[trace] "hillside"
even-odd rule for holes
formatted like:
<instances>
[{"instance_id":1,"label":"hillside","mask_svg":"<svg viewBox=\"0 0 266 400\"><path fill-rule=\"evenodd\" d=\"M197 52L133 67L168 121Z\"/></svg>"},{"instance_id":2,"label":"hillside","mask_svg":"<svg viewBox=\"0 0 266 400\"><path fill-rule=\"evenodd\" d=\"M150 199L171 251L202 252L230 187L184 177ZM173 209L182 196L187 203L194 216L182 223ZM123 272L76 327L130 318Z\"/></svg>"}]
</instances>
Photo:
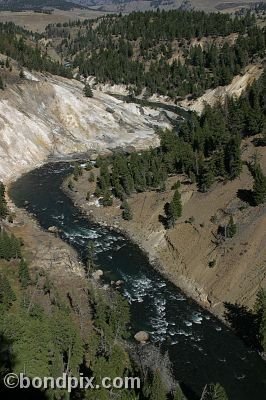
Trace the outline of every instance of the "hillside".
<instances>
[{"instance_id":1,"label":"hillside","mask_svg":"<svg viewBox=\"0 0 266 400\"><path fill-rule=\"evenodd\" d=\"M193 99L197 98L207 90L226 85L231 82L234 76L240 74L249 64L262 62L265 55L265 30L258 27L255 14L248 14L242 17L231 17L226 14L207 14L197 11L188 12L178 11L135 13L124 16L108 16L92 21L80 21L62 25L48 25L45 36L48 44L48 50L53 49L64 59L70 63L78 74L85 77L94 76L99 83L126 84L132 94L148 97L154 94L167 96L176 101L183 99L187 96Z\"/></svg>"},{"instance_id":2,"label":"hillside","mask_svg":"<svg viewBox=\"0 0 266 400\"><path fill-rule=\"evenodd\" d=\"M36 10L36 11L44 9L51 9L56 8L65 10L69 10L73 8L83 8L77 3L65 0L29 0L25 2L24 0L0 0L0 11L3 10L9 10L13 11L24 10Z\"/></svg>"},{"instance_id":3,"label":"hillside","mask_svg":"<svg viewBox=\"0 0 266 400\"><path fill-rule=\"evenodd\" d=\"M219 10L228 11L234 11L251 6L254 4L259 3L257 0L253 0L245 2L241 0L237 0L233 2L225 2L218 0L148 0L124 0L120 1L116 0L74 0L75 3L108 11L113 11L117 12L121 11L126 13L134 11L144 11L153 9L155 10L158 8L167 10L170 9L179 9L177 8L189 9L193 8L202 10L207 11L215 11Z\"/></svg>"},{"instance_id":4,"label":"hillside","mask_svg":"<svg viewBox=\"0 0 266 400\"><path fill-rule=\"evenodd\" d=\"M140 148L156 144L157 140L154 131L155 126L170 127L169 121L160 115L160 111L125 103L99 91L94 91L93 99L86 99L82 91L84 85L78 81L34 73L25 72L25 79L18 79L19 71L12 70L14 82L8 84L7 90L0 91L0 152L1 156L0 167L0 179L6 181L42 163L49 156L59 157L68 154L88 151L92 152L130 145Z\"/></svg>"}]
</instances>

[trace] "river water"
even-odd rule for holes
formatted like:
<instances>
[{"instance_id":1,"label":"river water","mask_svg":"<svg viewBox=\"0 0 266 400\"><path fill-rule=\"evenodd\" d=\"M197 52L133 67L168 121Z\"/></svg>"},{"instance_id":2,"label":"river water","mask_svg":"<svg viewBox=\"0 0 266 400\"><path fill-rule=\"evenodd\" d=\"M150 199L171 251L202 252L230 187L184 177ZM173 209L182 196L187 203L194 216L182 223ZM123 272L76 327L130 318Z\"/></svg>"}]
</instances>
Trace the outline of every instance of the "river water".
<instances>
[{"instance_id":1,"label":"river water","mask_svg":"<svg viewBox=\"0 0 266 400\"><path fill-rule=\"evenodd\" d=\"M97 262L104 271L107 279L112 280L122 279L124 283L122 293L129 300L132 319L133 331L144 330L150 332L153 342L161 346L162 350L167 350L173 365L174 374L178 380L190 389L193 398L197 399L205 383L220 382L225 388L230 400L260 400L265 398L266 388L266 365L261 359L256 352L250 349L225 326L213 316L184 295L181 291L164 278L151 267L146 257L138 247L121 235L88 221L73 204L60 188L62 181L71 170L70 164L64 163L57 163L46 165L25 175L11 186L10 195L17 206L25 208L36 217L42 227L46 229L50 226L57 226L62 230L61 237L72 245L83 258L88 240L93 239L97 255Z\"/></svg>"}]
</instances>

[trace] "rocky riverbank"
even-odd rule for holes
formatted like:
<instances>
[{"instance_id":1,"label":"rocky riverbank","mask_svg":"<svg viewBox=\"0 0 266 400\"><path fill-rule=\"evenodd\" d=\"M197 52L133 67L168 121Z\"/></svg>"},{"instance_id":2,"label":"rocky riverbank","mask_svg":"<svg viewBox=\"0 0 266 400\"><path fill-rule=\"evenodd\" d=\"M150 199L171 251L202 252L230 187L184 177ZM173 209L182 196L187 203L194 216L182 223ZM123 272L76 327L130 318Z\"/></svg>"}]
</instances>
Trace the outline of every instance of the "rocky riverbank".
<instances>
[{"instance_id":1,"label":"rocky riverbank","mask_svg":"<svg viewBox=\"0 0 266 400\"><path fill-rule=\"evenodd\" d=\"M245 166L242 173L238 180L214 184L209 193L197 193L195 185L181 184L183 208L183 215L173 229L165 230L158 216L163 215L165 203L171 200L173 194L172 185L177 179L185 182L185 177L180 176L169 178L166 187L166 191L162 193L154 192L139 193L132 196L128 201L133 213L133 219L129 221L122 220L120 202L115 198L111 207L102 207L93 195L95 188L95 182L88 182L89 172L85 171L78 181L73 181L73 190L68 189L68 178L63 185L63 189L78 207L90 218L100 223L122 232L138 245L149 257L150 261L159 271L187 294L221 318L224 317L224 303L233 304L237 303L252 308L259 288L266 286L266 267L264 262L266 258L266 236L265 232L266 214L265 206L255 207L250 207L235 195L240 189L252 189L252 178ZM217 234L218 228L228 223L229 215L233 215L237 226L237 233L234 238L225 240L218 239ZM248 158L253 152L252 143L245 143L243 151L244 158ZM262 164L266 168L266 155L264 147L259 149ZM97 178L98 170L94 169L94 174Z\"/></svg>"}]
</instances>

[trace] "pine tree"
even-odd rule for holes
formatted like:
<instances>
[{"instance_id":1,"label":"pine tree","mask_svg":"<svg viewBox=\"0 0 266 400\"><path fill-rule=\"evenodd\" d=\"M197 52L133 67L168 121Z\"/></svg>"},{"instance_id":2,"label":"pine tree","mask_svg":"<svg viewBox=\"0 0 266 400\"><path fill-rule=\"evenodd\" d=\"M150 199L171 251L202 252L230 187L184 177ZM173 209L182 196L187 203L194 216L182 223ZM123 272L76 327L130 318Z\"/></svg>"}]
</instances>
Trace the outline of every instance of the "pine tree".
<instances>
[{"instance_id":1,"label":"pine tree","mask_svg":"<svg viewBox=\"0 0 266 400\"><path fill-rule=\"evenodd\" d=\"M8 280L6 276L4 275L0 275L0 304L2 304L5 308L9 308L16 299L15 293L14 293Z\"/></svg>"},{"instance_id":2,"label":"pine tree","mask_svg":"<svg viewBox=\"0 0 266 400\"><path fill-rule=\"evenodd\" d=\"M174 226L176 222L176 221L182 214L182 209L181 196L178 189L176 189L172 200L167 208L167 224L169 228Z\"/></svg>"},{"instance_id":3,"label":"pine tree","mask_svg":"<svg viewBox=\"0 0 266 400\"><path fill-rule=\"evenodd\" d=\"M93 241L90 240L87 245L86 252L86 270L87 274L90 274L93 269L95 269L96 266L95 261L96 260L95 247Z\"/></svg>"},{"instance_id":4,"label":"pine tree","mask_svg":"<svg viewBox=\"0 0 266 400\"><path fill-rule=\"evenodd\" d=\"M264 175L260 166L257 162L253 169L254 184L253 187L253 195L255 204L258 205L266 202L266 176Z\"/></svg>"},{"instance_id":5,"label":"pine tree","mask_svg":"<svg viewBox=\"0 0 266 400\"><path fill-rule=\"evenodd\" d=\"M229 400L226 393L224 388L218 383L215 384L213 383L210 384L205 386L204 390L203 391L202 396L200 400Z\"/></svg>"},{"instance_id":6,"label":"pine tree","mask_svg":"<svg viewBox=\"0 0 266 400\"><path fill-rule=\"evenodd\" d=\"M227 172L230 179L234 179L240 175L242 168L241 154L240 145L240 138L238 137L233 137L228 143L225 149L225 167Z\"/></svg>"},{"instance_id":7,"label":"pine tree","mask_svg":"<svg viewBox=\"0 0 266 400\"><path fill-rule=\"evenodd\" d=\"M91 88L89 84L90 83L86 83L83 90L85 97L91 98L93 97L93 93Z\"/></svg>"},{"instance_id":8,"label":"pine tree","mask_svg":"<svg viewBox=\"0 0 266 400\"><path fill-rule=\"evenodd\" d=\"M124 200L121 205L121 207L123 210L122 215L123 219L128 221L132 220L133 217L131 208L130 207L127 201L125 200Z\"/></svg>"},{"instance_id":9,"label":"pine tree","mask_svg":"<svg viewBox=\"0 0 266 400\"><path fill-rule=\"evenodd\" d=\"M198 186L200 191L204 193L207 192L211 185L213 184L214 180L214 176L212 168L211 168L204 164L200 169L198 177Z\"/></svg>"},{"instance_id":10,"label":"pine tree","mask_svg":"<svg viewBox=\"0 0 266 400\"><path fill-rule=\"evenodd\" d=\"M0 90L4 90L4 83L2 78L0 75Z\"/></svg>"},{"instance_id":11,"label":"pine tree","mask_svg":"<svg viewBox=\"0 0 266 400\"><path fill-rule=\"evenodd\" d=\"M81 166L77 163L75 163L73 173L73 178L76 182L78 180L79 176L82 176L83 172Z\"/></svg>"},{"instance_id":12,"label":"pine tree","mask_svg":"<svg viewBox=\"0 0 266 400\"><path fill-rule=\"evenodd\" d=\"M110 191L106 190L103 195L102 201L102 205L105 207L112 206L113 202L112 196Z\"/></svg>"},{"instance_id":13,"label":"pine tree","mask_svg":"<svg viewBox=\"0 0 266 400\"><path fill-rule=\"evenodd\" d=\"M262 347L264 352L266 352L266 306L265 303L262 312L261 318L260 325L259 329L260 343Z\"/></svg>"},{"instance_id":14,"label":"pine tree","mask_svg":"<svg viewBox=\"0 0 266 400\"><path fill-rule=\"evenodd\" d=\"M29 273L28 266L25 260L23 259L21 259L19 267L19 280L23 289L26 289L29 285L31 281Z\"/></svg>"},{"instance_id":15,"label":"pine tree","mask_svg":"<svg viewBox=\"0 0 266 400\"><path fill-rule=\"evenodd\" d=\"M183 393L179 385L178 385L175 391L173 400L186 400L186 398Z\"/></svg>"},{"instance_id":16,"label":"pine tree","mask_svg":"<svg viewBox=\"0 0 266 400\"><path fill-rule=\"evenodd\" d=\"M159 371L155 371L153 378L151 383L150 390L149 400L167 400L167 391L161 378Z\"/></svg>"},{"instance_id":17,"label":"pine tree","mask_svg":"<svg viewBox=\"0 0 266 400\"><path fill-rule=\"evenodd\" d=\"M226 228L226 237L231 238L236 234L237 230L236 224L235 224L232 216L230 216L229 222Z\"/></svg>"},{"instance_id":18,"label":"pine tree","mask_svg":"<svg viewBox=\"0 0 266 400\"><path fill-rule=\"evenodd\" d=\"M0 181L0 218L5 218L7 216L8 212L7 205L5 197L5 188L4 184Z\"/></svg>"}]
</instances>

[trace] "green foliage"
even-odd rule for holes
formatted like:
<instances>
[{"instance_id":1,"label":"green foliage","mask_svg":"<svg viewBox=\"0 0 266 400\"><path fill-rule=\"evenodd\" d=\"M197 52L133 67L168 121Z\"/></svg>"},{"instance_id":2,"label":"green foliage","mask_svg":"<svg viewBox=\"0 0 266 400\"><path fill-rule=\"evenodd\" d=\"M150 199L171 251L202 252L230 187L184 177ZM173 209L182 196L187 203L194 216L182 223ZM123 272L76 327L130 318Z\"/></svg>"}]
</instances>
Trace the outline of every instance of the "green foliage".
<instances>
[{"instance_id":1,"label":"green foliage","mask_svg":"<svg viewBox=\"0 0 266 400\"><path fill-rule=\"evenodd\" d=\"M180 181L175 182L172 186L171 189L171 190L175 190L180 188L181 184Z\"/></svg>"},{"instance_id":2,"label":"green foliage","mask_svg":"<svg viewBox=\"0 0 266 400\"><path fill-rule=\"evenodd\" d=\"M10 285L9 281L5 275L1 274L0 275L0 305L1 305L6 309L8 309L16 299L16 296Z\"/></svg>"},{"instance_id":3,"label":"green foliage","mask_svg":"<svg viewBox=\"0 0 266 400\"><path fill-rule=\"evenodd\" d=\"M73 178L76 182L81 175L82 177L83 172L81 166L77 163L75 163L73 173Z\"/></svg>"},{"instance_id":4,"label":"green foliage","mask_svg":"<svg viewBox=\"0 0 266 400\"><path fill-rule=\"evenodd\" d=\"M258 323L259 327L259 340L261 345L264 352L266 352L266 290L262 288L261 287L257 294L256 301L254 307L254 311L257 316Z\"/></svg>"},{"instance_id":5,"label":"green foliage","mask_svg":"<svg viewBox=\"0 0 266 400\"><path fill-rule=\"evenodd\" d=\"M96 256L95 252L95 248L94 244L92 240L90 240L87 245L86 252L86 270L87 274L90 274L92 270L94 270L96 266L95 262Z\"/></svg>"},{"instance_id":6,"label":"green foliage","mask_svg":"<svg viewBox=\"0 0 266 400\"><path fill-rule=\"evenodd\" d=\"M101 201L103 206L105 207L112 206L113 202L112 196L110 191L106 190L103 195L103 197Z\"/></svg>"},{"instance_id":7,"label":"green foliage","mask_svg":"<svg viewBox=\"0 0 266 400\"><path fill-rule=\"evenodd\" d=\"M201 399L202 400L228 400L228 398L224 388L218 383L215 384L213 383L210 384L205 386Z\"/></svg>"},{"instance_id":8,"label":"green foliage","mask_svg":"<svg viewBox=\"0 0 266 400\"><path fill-rule=\"evenodd\" d=\"M229 222L226 229L226 235L228 238L232 238L237 232L237 227L232 216L230 216Z\"/></svg>"},{"instance_id":9,"label":"green foliage","mask_svg":"<svg viewBox=\"0 0 266 400\"><path fill-rule=\"evenodd\" d=\"M186 398L183 393L179 385L176 388L174 395L174 396L173 400L186 400Z\"/></svg>"},{"instance_id":10,"label":"green foliage","mask_svg":"<svg viewBox=\"0 0 266 400\"><path fill-rule=\"evenodd\" d=\"M38 34L35 34L36 38L36 41L33 40L32 47L29 43L30 39L35 39L31 33L17 26L11 22L0 23L0 52L9 55L7 56L14 59L23 67L25 67L39 71L46 71L53 74L71 78L72 76L71 71L65 68L58 62L53 61L47 54L42 52L37 43Z\"/></svg>"},{"instance_id":11,"label":"green foliage","mask_svg":"<svg viewBox=\"0 0 266 400\"><path fill-rule=\"evenodd\" d=\"M253 195L255 204L257 205L265 203L266 199L266 176L264 175L260 166L257 162L252 168L254 180L253 191Z\"/></svg>"},{"instance_id":12,"label":"green foliage","mask_svg":"<svg viewBox=\"0 0 266 400\"><path fill-rule=\"evenodd\" d=\"M31 281L29 272L27 262L23 259L21 259L19 266L19 280L22 288L25 289L27 288Z\"/></svg>"},{"instance_id":13,"label":"green foliage","mask_svg":"<svg viewBox=\"0 0 266 400\"><path fill-rule=\"evenodd\" d=\"M83 90L85 97L91 98L93 97L93 93L91 88L89 84L90 83L86 83Z\"/></svg>"},{"instance_id":14,"label":"green foliage","mask_svg":"<svg viewBox=\"0 0 266 400\"><path fill-rule=\"evenodd\" d=\"M130 84L130 94L138 95L145 87L147 96L156 93L173 97L189 95L197 96L203 93L206 89L229 83L240 70L253 60L254 56L263 57L263 52L265 48L265 31L255 26L255 18L250 15L240 18L234 18L224 14L212 13L207 14L197 11L170 10L172 11L138 12L123 16L106 16L98 20L97 27L88 21L77 21L80 30L78 36L73 40L66 39L65 27L60 28L51 25L46 28L47 37L62 37L60 48L63 55L74 57L74 67L79 67L79 73L86 77L90 75L96 76L98 81L119 84ZM190 38L196 38L222 36L226 36L237 31L238 37L235 43L229 46L227 42L217 45L210 40L210 44L205 46L190 46ZM185 62L171 60L177 41Z\"/></svg>"},{"instance_id":15,"label":"green foliage","mask_svg":"<svg viewBox=\"0 0 266 400\"><path fill-rule=\"evenodd\" d=\"M2 258L9 261L10 260L14 258L20 258L21 256L21 243L19 239L18 239L12 234L9 236L5 230L0 231L0 258Z\"/></svg>"},{"instance_id":16,"label":"green foliage","mask_svg":"<svg viewBox=\"0 0 266 400\"><path fill-rule=\"evenodd\" d=\"M131 208L126 200L124 200L121 205L122 210L123 208L122 215L123 219L128 221L132 220L133 217Z\"/></svg>"},{"instance_id":17,"label":"green foliage","mask_svg":"<svg viewBox=\"0 0 266 400\"><path fill-rule=\"evenodd\" d=\"M0 90L4 90L4 83L2 78L0 75Z\"/></svg>"},{"instance_id":18,"label":"green foliage","mask_svg":"<svg viewBox=\"0 0 266 400\"><path fill-rule=\"evenodd\" d=\"M151 379L151 383L145 388L145 393L147 397L148 400L167 400L167 391L165 386L161 378L160 371L156 370L153 375Z\"/></svg>"},{"instance_id":19,"label":"green foliage","mask_svg":"<svg viewBox=\"0 0 266 400\"><path fill-rule=\"evenodd\" d=\"M178 218L181 217L182 213L182 209L181 196L178 189L176 189L172 200L166 209L167 224L168 228L170 228L174 226Z\"/></svg>"},{"instance_id":20,"label":"green foliage","mask_svg":"<svg viewBox=\"0 0 266 400\"><path fill-rule=\"evenodd\" d=\"M4 184L0 181L0 218L4 218L8 215L7 202L6 204L5 193L5 188Z\"/></svg>"},{"instance_id":21,"label":"green foliage","mask_svg":"<svg viewBox=\"0 0 266 400\"><path fill-rule=\"evenodd\" d=\"M238 137L233 137L232 140L231 138L225 148L225 168L227 172L230 179L234 179L239 176L242 169L241 155L240 146L240 138Z\"/></svg>"}]
</instances>

